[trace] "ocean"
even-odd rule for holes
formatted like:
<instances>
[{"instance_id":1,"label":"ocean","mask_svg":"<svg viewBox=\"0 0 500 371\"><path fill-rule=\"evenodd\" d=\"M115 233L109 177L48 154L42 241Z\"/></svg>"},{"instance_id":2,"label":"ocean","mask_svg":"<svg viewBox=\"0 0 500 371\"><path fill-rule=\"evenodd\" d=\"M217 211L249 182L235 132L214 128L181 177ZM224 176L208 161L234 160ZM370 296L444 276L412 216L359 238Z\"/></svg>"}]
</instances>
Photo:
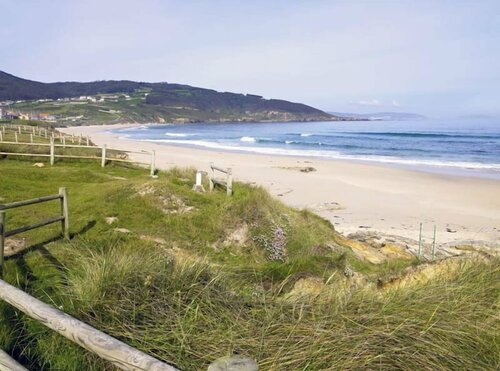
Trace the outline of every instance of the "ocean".
<instances>
[{"instance_id":1,"label":"ocean","mask_svg":"<svg viewBox=\"0 0 500 371\"><path fill-rule=\"evenodd\" d=\"M500 120L468 120L375 121L276 123L220 123L143 125L138 127L114 130L123 137L172 145L190 146L220 150L248 152L271 155L315 157L326 159L341 159L389 164L390 165L422 169L441 173L448 172L489 177L500 179Z\"/></svg>"}]
</instances>

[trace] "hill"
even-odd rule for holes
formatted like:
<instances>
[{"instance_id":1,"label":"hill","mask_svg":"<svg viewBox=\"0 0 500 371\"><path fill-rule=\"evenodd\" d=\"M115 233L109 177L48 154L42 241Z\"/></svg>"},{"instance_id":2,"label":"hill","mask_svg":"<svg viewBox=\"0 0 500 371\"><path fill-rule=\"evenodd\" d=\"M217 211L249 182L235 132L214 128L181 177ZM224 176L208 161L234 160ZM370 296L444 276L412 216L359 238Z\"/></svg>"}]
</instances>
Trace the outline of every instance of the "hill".
<instances>
[{"instance_id":1,"label":"hill","mask_svg":"<svg viewBox=\"0 0 500 371\"><path fill-rule=\"evenodd\" d=\"M275 99L265 99L258 95L223 92L185 85L164 82L154 83L129 81L125 80L117 81L71 82L44 83L23 79L0 71L0 101L16 101L11 108L37 113L44 112L55 116L59 121L66 120L82 123L88 122L97 123L128 122L178 122L223 121L308 121L343 120L340 118L304 104Z\"/></svg>"}]
</instances>

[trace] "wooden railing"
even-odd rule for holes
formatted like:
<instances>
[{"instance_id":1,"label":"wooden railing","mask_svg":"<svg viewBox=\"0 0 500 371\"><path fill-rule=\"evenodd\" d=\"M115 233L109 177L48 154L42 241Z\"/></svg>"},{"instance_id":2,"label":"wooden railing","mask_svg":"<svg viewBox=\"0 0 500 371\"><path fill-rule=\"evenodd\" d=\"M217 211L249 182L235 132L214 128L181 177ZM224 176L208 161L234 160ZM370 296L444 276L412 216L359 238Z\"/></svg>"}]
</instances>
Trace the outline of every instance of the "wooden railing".
<instances>
[{"instance_id":1,"label":"wooden railing","mask_svg":"<svg viewBox=\"0 0 500 371\"><path fill-rule=\"evenodd\" d=\"M175 368L156 359L62 312L46 304L0 279L0 298L29 316L88 350L109 361L119 368L126 370L176 370ZM65 188L59 188L59 194L4 204L0 204L0 277L2 277L4 256L5 238L27 231L57 222L61 222L62 232L65 239L69 239L68 196ZM61 203L61 215L54 217L29 225L10 230L6 230L6 210L47 202L60 199ZM26 370L4 352L0 350L0 370Z\"/></svg>"},{"instance_id":2,"label":"wooden railing","mask_svg":"<svg viewBox=\"0 0 500 371\"><path fill-rule=\"evenodd\" d=\"M108 161L114 162L137 163L149 165L150 173L151 178L155 176L156 168L156 163L155 165L156 158L154 150L150 152L146 151L138 151L120 150L120 152L144 155L150 155L150 163L141 162L123 158L108 156L107 153L107 144L100 147L80 145L55 144L54 138L51 138L49 143L12 142L0 141L0 144L33 146L46 147L50 147L49 153L35 153L13 152L0 151L0 155L38 157L50 157L50 165L54 165L56 157L57 158L101 160L101 166L105 167ZM56 154L56 148L78 148L100 150L101 156L74 155L70 155Z\"/></svg>"},{"instance_id":3,"label":"wooden railing","mask_svg":"<svg viewBox=\"0 0 500 371\"><path fill-rule=\"evenodd\" d=\"M4 204L0 204L0 277L3 277L3 268L5 249L5 239L12 236L34 229L58 222L61 222L62 233L65 239L69 239L69 223L68 200L66 188L61 187L58 194L54 195L41 197L33 199ZM30 225L24 226L8 231L6 227L6 210L46 202L53 200L60 200L61 206L61 213L59 216L53 217L47 219Z\"/></svg>"},{"instance_id":4,"label":"wooden railing","mask_svg":"<svg viewBox=\"0 0 500 371\"><path fill-rule=\"evenodd\" d=\"M232 169L230 168L225 169L220 167L215 166L213 163L210 163L210 168L211 170L209 180L209 188L212 192L215 187L215 185L219 185L227 189L227 196L231 196L233 192L233 188ZM226 174L226 180L215 178L215 171L217 171Z\"/></svg>"},{"instance_id":5,"label":"wooden railing","mask_svg":"<svg viewBox=\"0 0 500 371\"><path fill-rule=\"evenodd\" d=\"M173 371L177 369L150 356L116 339L37 299L0 279L0 298L24 313L75 343L109 361L118 368L125 370ZM3 356L5 363L14 361ZM0 370L2 365L2 354L0 354Z\"/></svg>"},{"instance_id":6,"label":"wooden railing","mask_svg":"<svg viewBox=\"0 0 500 371\"><path fill-rule=\"evenodd\" d=\"M90 146L91 144L89 136L84 137L80 134L79 136L65 134L59 131L49 130L45 128L37 126L15 125L9 124L2 124L0 130L0 141L4 141L8 135L14 136L14 141L18 144L20 135L29 135L30 141L33 144L35 138L42 138L47 140L51 138L55 141L58 141L63 144L66 144L66 140L71 141L72 144L78 143L78 145L86 144L86 146Z\"/></svg>"},{"instance_id":7,"label":"wooden railing","mask_svg":"<svg viewBox=\"0 0 500 371\"><path fill-rule=\"evenodd\" d=\"M8 355L7 353L0 349L0 370L17 371L28 371L25 367L20 364Z\"/></svg>"}]
</instances>

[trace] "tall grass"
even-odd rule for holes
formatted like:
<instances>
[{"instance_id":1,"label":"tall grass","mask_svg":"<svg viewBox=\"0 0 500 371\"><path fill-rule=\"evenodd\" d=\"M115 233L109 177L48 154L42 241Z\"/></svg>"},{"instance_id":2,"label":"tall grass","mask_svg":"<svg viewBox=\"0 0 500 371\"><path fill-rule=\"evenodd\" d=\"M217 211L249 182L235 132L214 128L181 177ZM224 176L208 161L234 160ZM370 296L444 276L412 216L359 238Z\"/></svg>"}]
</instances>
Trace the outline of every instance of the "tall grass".
<instances>
[{"instance_id":1,"label":"tall grass","mask_svg":"<svg viewBox=\"0 0 500 371\"><path fill-rule=\"evenodd\" d=\"M0 197L10 201L52 193L61 185L69 189L72 242L50 241L59 229L48 227L27 235L34 249L7 261L5 279L47 302L140 349L185 370L203 369L216 358L230 354L243 354L256 359L263 370L382 369L460 369L491 370L500 367L499 331L500 263L498 258L468 258L451 260L405 270L416 262L392 262L377 266L359 260L338 242L336 233L331 225L311 213L294 210L271 198L263 189L237 183L235 197L229 198L222 192L199 194L191 191L193 171L176 169L150 181L142 169L113 166L102 169L97 165L82 163L38 169L23 161L2 161L0 165ZM91 370L110 369L107 364L5 304L0 302L0 345L34 370ZM286 235L286 261L269 261L264 247L259 241L272 240L277 225ZM48 205L35 209L19 209L9 214L9 225L16 225L57 210L58 204ZM194 209L189 213L165 213L163 202L173 196ZM226 236L244 224L248 226L248 239L243 245L225 244ZM312 279L319 284L320 292L291 295L300 280ZM385 275L407 275L381 288L376 285L377 277ZM143 235L163 238L163 244L141 239ZM117 216L117 224L107 225L106 216ZM116 233L115 227L128 228L130 233ZM345 276L347 267L356 272Z\"/></svg>"},{"instance_id":2,"label":"tall grass","mask_svg":"<svg viewBox=\"0 0 500 371\"><path fill-rule=\"evenodd\" d=\"M220 270L215 271L207 264L176 262L167 254L150 251L139 255L135 249L119 250L112 248L108 251L88 252L77 258L79 268L69 275L67 291L79 309L79 314L98 327L160 358L174 363L182 369L202 369L215 358L234 353L243 354L257 359L262 369L405 369L459 369L492 370L499 366L498 332L500 323L498 317L500 266L498 259L459 261L454 269L444 270L429 280L387 290L378 290L373 286L362 287L350 286L347 279L334 281L325 287L321 297L285 300L283 295L272 294L260 288L245 294Z\"/></svg>"}]
</instances>

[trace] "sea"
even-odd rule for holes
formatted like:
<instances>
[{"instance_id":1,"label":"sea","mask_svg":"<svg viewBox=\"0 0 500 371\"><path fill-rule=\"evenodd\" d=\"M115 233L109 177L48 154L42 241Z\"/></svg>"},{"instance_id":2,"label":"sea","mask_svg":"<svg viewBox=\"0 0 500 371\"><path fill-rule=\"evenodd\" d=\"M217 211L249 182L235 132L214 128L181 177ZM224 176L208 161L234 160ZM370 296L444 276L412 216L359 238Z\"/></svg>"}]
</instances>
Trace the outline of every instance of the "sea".
<instances>
[{"instance_id":1,"label":"sea","mask_svg":"<svg viewBox=\"0 0 500 371\"><path fill-rule=\"evenodd\" d=\"M377 121L351 121L264 123L207 123L185 124L153 124L115 130L121 137L144 141L217 150L253 153L267 155L292 156L377 163L441 173L451 173L500 179L500 120L484 119L465 119L461 120Z\"/></svg>"}]
</instances>

